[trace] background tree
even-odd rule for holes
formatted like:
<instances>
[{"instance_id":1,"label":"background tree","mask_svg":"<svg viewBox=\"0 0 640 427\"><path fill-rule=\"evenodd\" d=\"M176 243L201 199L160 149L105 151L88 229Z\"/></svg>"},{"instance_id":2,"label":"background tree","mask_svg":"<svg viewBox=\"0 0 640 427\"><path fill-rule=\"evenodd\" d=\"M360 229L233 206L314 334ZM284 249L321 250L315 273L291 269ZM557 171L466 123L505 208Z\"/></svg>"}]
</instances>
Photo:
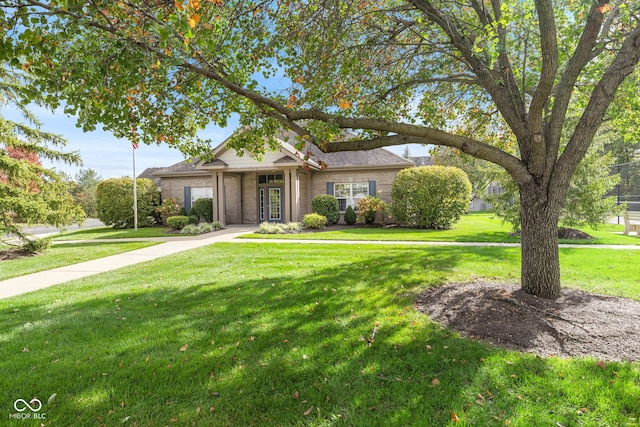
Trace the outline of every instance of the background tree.
<instances>
[{"instance_id":1,"label":"background tree","mask_svg":"<svg viewBox=\"0 0 640 427\"><path fill-rule=\"evenodd\" d=\"M107 225L117 228L134 228L133 191L133 179L128 177L122 178L111 178L98 183L96 194L96 206L98 219ZM138 225L142 227L154 225L155 221L152 215L159 203L159 196L156 185L152 180L145 178L136 178L137 192Z\"/></svg>"},{"instance_id":2,"label":"background tree","mask_svg":"<svg viewBox=\"0 0 640 427\"><path fill-rule=\"evenodd\" d=\"M181 147L187 154L202 155L208 146L196 137L198 129L211 122L225 127L232 112L238 115L240 124L251 126L231 137L229 146L259 153L276 146L275 131L284 125L299 133L298 147L311 142L326 151L345 151L411 143L448 146L503 167L518 187L522 230L522 288L527 292L552 299L560 295L560 275L556 228L572 176L585 154L620 86L640 60L640 4L626 1L464 0L392 0L381 2L330 0L315 2L279 0L140 2L43 2L28 0L2 0L0 4L2 25L6 30L0 55L38 76L30 94L44 93L54 107L63 98L66 112L78 114L81 127L92 130L100 123L117 136L148 143L162 142ZM584 97L575 126L565 130L568 110L575 96ZM342 141L342 129L350 129L360 137ZM561 145L563 129L571 136ZM274 88L275 81L290 84Z\"/></svg>"},{"instance_id":3,"label":"background tree","mask_svg":"<svg viewBox=\"0 0 640 427\"><path fill-rule=\"evenodd\" d=\"M85 220L82 211L74 202L69 192L69 187L61 175L50 169L43 167L40 159L43 158L75 164L81 162L77 153L63 153L55 148L65 146L65 142L60 136L42 131L36 119L21 103L18 93L28 83L23 76L10 71L6 66L0 66L0 107L10 105L21 112L26 124L8 120L0 116L0 240L8 241L7 237L17 237L31 248L30 239L23 233L20 223L39 223L61 227Z\"/></svg>"},{"instance_id":4,"label":"background tree","mask_svg":"<svg viewBox=\"0 0 640 427\"><path fill-rule=\"evenodd\" d=\"M445 166L456 167L464 171L472 185L472 199L478 197L482 199L486 199L486 191L488 186L497 179L497 175L500 170L496 165L480 159L475 158L464 153L457 149L449 147L437 147L432 150L433 163L438 166Z\"/></svg>"},{"instance_id":5,"label":"background tree","mask_svg":"<svg viewBox=\"0 0 640 427\"><path fill-rule=\"evenodd\" d=\"M572 227L578 227L587 225L596 228L618 214L620 210L617 206L617 200L610 193L620 181L620 176L612 171L612 165L615 161L614 156L611 152L607 152L607 147L619 138L619 134L612 127L610 123L605 123L600 129L587 153L579 165L571 180L570 186L560 214L560 223L565 226ZM513 230L519 232L521 228L520 211L518 188L508 174L494 169L492 176L503 188L503 192L496 194L489 194L485 196L486 200L491 203L497 216L507 223L511 224ZM575 120L570 117L567 121Z\"/></svg>"},{"instance_id":6,"label":"background tree","mask_svg":"<svg viewBox=\"0 0 640 427\"><path fill-rule=\"evenodd\" d=\"M102 177L93 169L81 169L75 176L74 182L75 184L71 192L77 203L81 206L87 217L95 218L97 216L96 205L96 193L98 184L102 181Z\"/></svg>"}]
</instances>

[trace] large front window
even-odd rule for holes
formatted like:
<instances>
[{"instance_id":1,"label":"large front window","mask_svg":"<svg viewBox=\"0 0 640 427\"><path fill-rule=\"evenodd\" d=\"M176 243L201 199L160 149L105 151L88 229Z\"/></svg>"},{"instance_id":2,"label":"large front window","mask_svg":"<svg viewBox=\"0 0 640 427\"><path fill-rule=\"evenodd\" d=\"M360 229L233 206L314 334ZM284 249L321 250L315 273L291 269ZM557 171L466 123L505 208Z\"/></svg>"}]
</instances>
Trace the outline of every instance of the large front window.
<instances>
[{"instance_id":1,"label":"large front window","mask_svg":"<svg viewBox=\"0 0 640 427\"><path fill-rule=\"evenodd\" d=\"M213 188L211 187L192 187L191 190L191 206L193 206L194 202L199 199L202 198L213 198Z\"/></svg>"},{"instance_id":2,"label":"large front window","mask_svg":"<svg viewBox=\"0 0 640 427\"><path fill-rule=\"evenodd\" d=\"M338 200L340 212L344 212L348 206L352 206L355 209L358 200L369 195L369 187L368 183L334 183L334 195Z\"/></svg>"}]
</instances>

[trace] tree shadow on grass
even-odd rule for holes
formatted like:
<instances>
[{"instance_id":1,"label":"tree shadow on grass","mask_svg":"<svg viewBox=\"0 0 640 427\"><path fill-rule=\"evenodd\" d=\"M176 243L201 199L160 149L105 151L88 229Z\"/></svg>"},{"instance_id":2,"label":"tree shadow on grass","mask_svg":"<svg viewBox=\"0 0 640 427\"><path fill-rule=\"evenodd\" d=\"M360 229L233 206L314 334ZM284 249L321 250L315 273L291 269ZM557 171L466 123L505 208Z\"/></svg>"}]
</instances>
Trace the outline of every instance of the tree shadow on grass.
<instances>
[{"instance_id":1,"label":"tree shadow on grass","mask_svg":"<svg viewBox=\"0 0 640 427\"><path fill-rule=\"evenodd\" d=\"M100 279L86 279L0 303L0 321L5 326L0 338L0 399L8 409L17 398L58 396L54 404L45 406L49 423L120 425L123 419L141 425L275 425L445 425L452 422L452 413L473 425L504 425L504 419L535 420L540 409L557 401L544 393L568 393L555 371L556 362L513 354L461 337L432 323L412 307L414 297L423 287L441 284L469 251L464 248L407 248L354 246L348 260L332 246L218 245L103 275ZM603 404L632 400L633 389L624 389L639 378L632 365L622 364L612 366L625 381L608 388L610 396ZM613 374L605 370L590 372L588 380L606 383ZM518 376L525 372L539 376L540 389L530 390L528 382ZM564 423L568 418L558 412L549 419ZM539 393L543 402L533 399Z\"/></svg>"}]
</instances>

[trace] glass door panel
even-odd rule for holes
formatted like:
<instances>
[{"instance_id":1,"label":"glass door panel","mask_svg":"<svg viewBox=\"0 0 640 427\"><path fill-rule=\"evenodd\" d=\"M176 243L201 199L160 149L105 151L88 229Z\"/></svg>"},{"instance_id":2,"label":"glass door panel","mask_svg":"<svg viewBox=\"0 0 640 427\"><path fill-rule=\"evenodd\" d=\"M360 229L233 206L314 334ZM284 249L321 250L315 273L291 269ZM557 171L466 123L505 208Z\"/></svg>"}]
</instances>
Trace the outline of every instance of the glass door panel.
<instances>
[{"instance_id":1,"label":"glass door panel","mask_svg":"<svg viewBox=\"0 0 640 427\"><path fill-rule=\"evenodd\" d=\"M268 188L269 197L269 221L282 221L281 212L281 188Z\"/></svg>"}]
</instances>

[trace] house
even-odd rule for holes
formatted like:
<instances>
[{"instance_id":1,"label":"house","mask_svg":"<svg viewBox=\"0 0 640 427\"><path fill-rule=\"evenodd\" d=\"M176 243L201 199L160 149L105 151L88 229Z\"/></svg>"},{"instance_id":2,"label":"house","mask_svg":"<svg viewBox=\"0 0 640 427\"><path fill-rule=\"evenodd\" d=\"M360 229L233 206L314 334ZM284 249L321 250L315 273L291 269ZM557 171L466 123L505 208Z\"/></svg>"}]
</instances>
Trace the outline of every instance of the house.
<instances>
[{"instance_id":1,"label":"house","mask_svg":"<svg viewBox=\"0 0 640 427\"><path fill-rule=\"evenodd\" d=\"M332 194L338 199L341 213L350 205L355 207L357 200L368 195L376 195L389 204L392 184L398 172L402 169L415 166L413 162L382 148L365 151L325 153L309 143L305 150L311 153L310 159L305 162L303 153L297 150L291 142L291 134L281 134L279 149L266 153L260 162L245 152L239 154L224 142L214 149L212 161L195 160L182 162L151 172L152 177L159 179L162 197L176 199L181 207L189 209L198 198L213 198L214 220L227 224L257 224L263 222L299 222L306 213L311 213L311 199L319 194ZM324 162L328 167L320 167Z\"/></svg>"}]
</instances>

